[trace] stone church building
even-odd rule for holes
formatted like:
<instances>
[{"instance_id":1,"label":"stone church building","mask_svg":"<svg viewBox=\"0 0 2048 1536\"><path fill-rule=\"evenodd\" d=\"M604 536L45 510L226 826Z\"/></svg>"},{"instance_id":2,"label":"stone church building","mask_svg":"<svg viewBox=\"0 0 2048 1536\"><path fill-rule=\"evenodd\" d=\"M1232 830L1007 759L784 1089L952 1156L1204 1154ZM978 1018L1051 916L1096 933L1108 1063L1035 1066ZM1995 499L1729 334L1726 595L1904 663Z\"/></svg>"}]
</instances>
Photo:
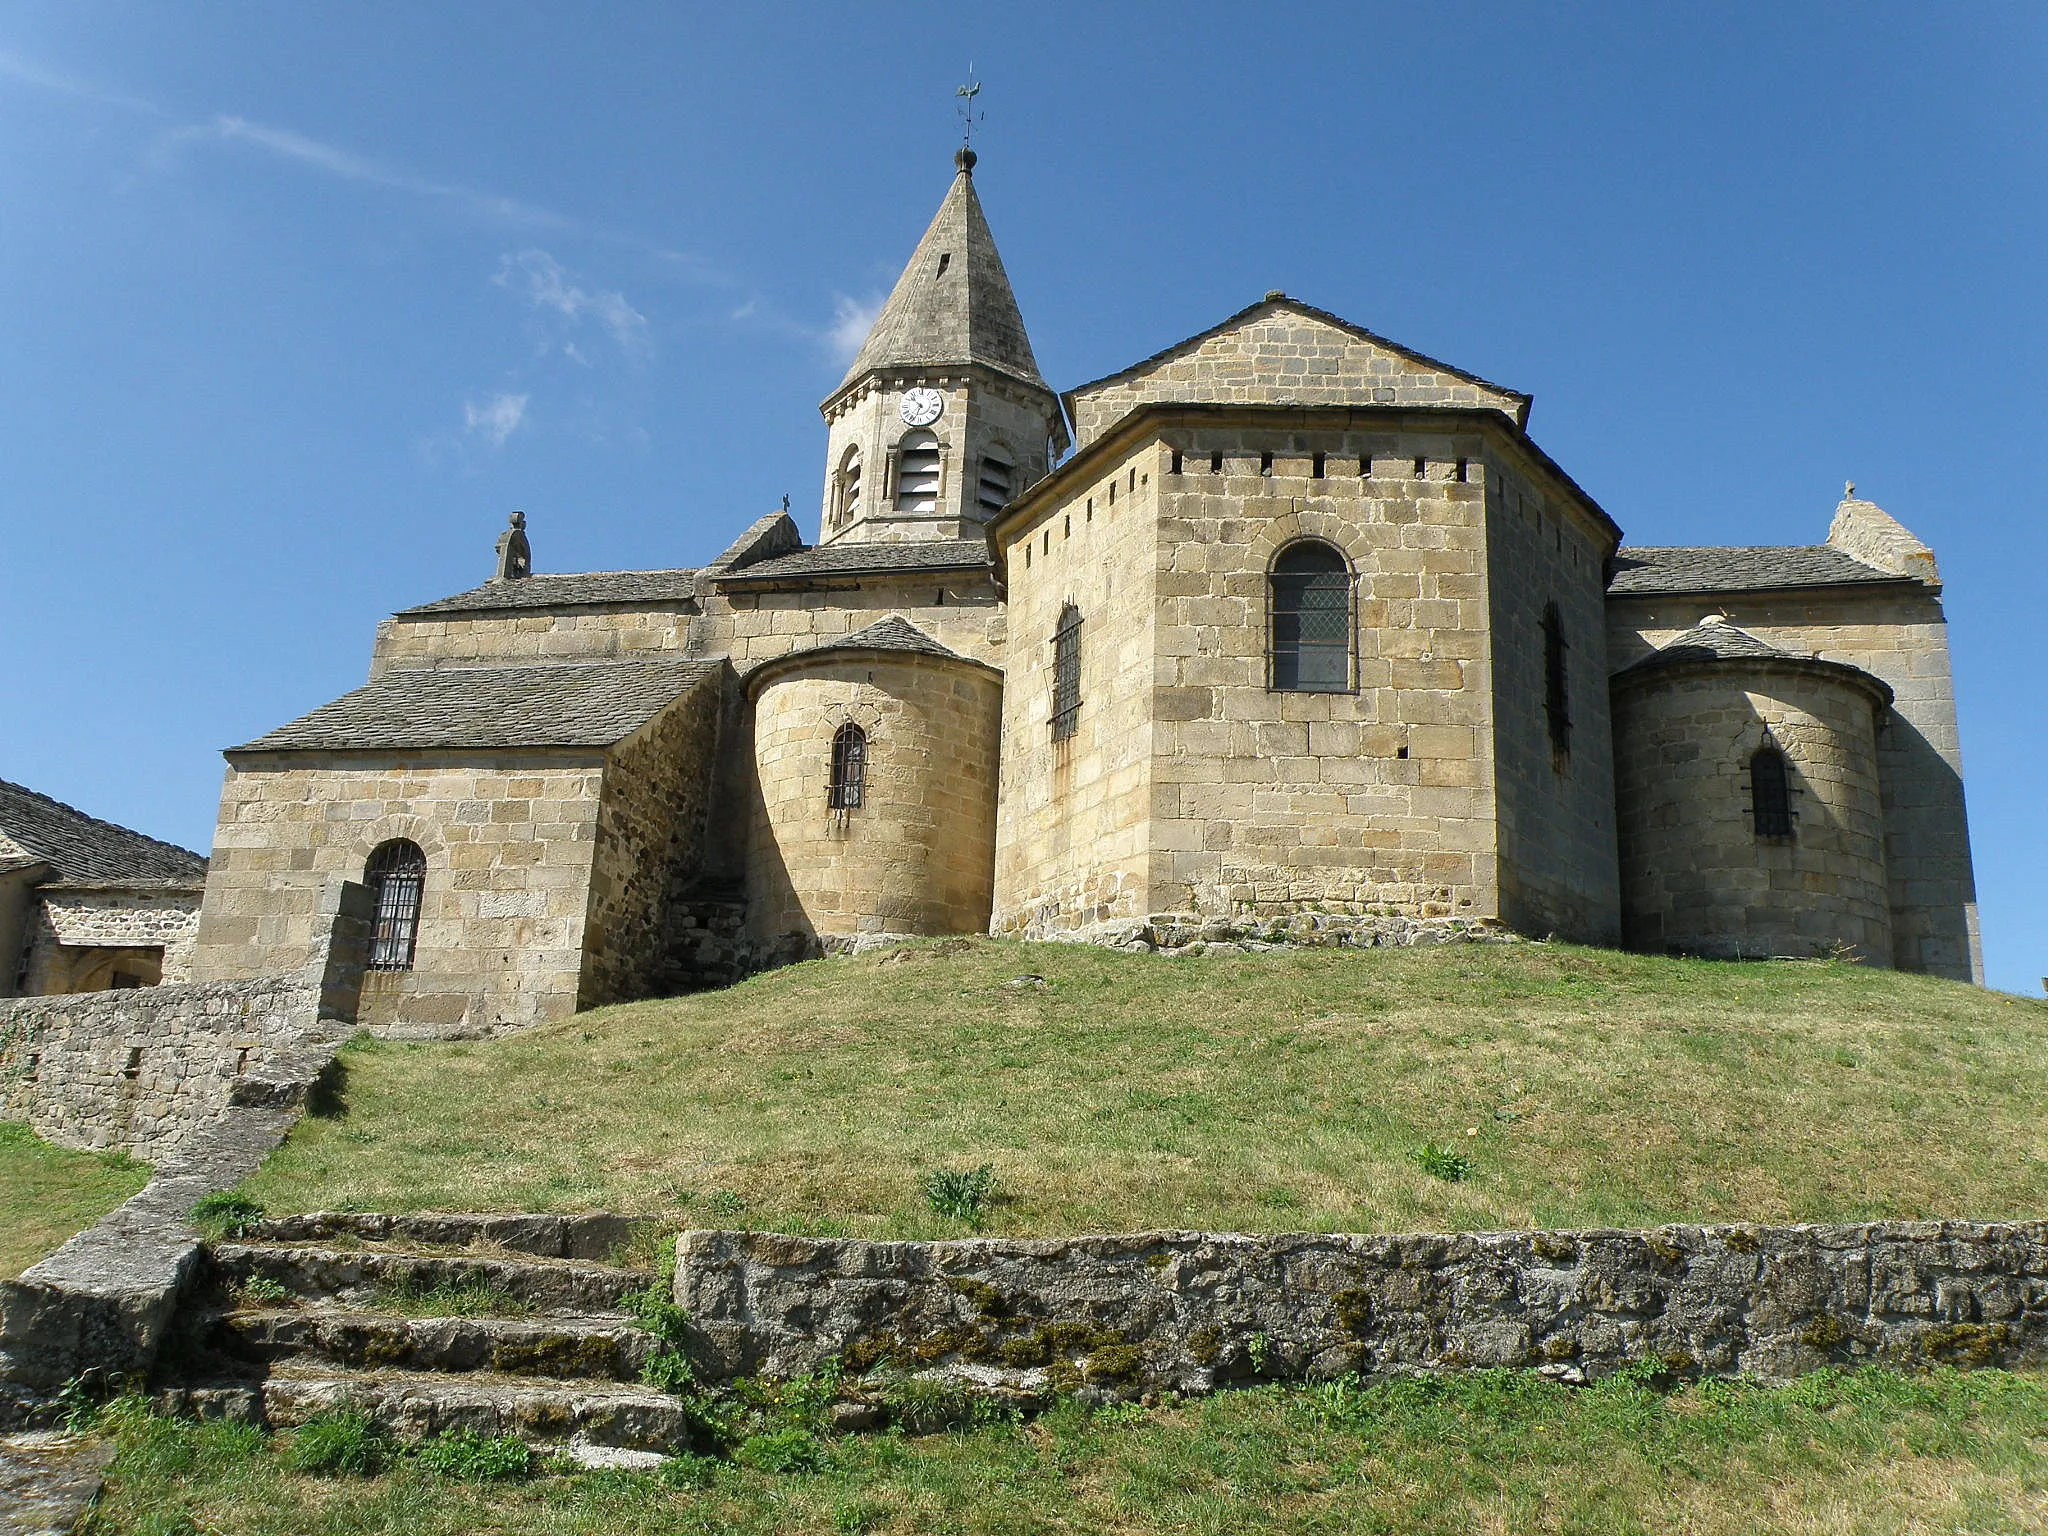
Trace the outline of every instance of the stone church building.
<instances>
[{"instance_id":1,"label":"stone church building","mask_svg":"<svg viewBox=\"0 0 2048 1536\"><path fill-rule=\"evenodd\" d=\"M702 985L875 935L968 933L1105 939L1291 932L1343 943L1471 926L1717 956L1839 955L1966 980L1982 977L1940 584L1931 551L1871 502L1845 496L1822 544L1734 548L1637 547L1527 432L1531 400L1278 292L1118 373L1056 393L1040 372L962 150L951 187L845 378L829 396L816 539L785 510L759 518L703 569L535 574L521 518L500 539L494 579L381 624L366 686L231 750L191 971L203 981L300 967L342 882L369 885L379 916L364 1022L431 1032L488 1032L560 1017L577 1008Z\"/></svg>"}]
</instances>

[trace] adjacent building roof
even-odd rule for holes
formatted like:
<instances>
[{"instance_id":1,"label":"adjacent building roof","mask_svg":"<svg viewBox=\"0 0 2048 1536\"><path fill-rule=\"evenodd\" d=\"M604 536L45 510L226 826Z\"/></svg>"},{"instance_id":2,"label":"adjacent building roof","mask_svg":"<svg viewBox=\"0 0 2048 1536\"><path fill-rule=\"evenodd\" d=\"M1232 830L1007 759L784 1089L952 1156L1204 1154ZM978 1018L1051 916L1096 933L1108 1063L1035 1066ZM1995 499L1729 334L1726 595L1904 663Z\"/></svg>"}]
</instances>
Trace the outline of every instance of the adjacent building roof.
<instances>
[{"instance_id":1,"label":"adjacent building roof","mask_svg":"<svg viewBox=\"0 0 2048 1536\"><path fill-rule=\"evenodd\" d=\"M450 668L392 672L230 753L418 749L477 750L554 747L607 747L633 734L669 704L714 677L723 663L667 659L586 665L561 664L511 668Z\"/></svg>"},{"instance_id":2,"label":"adjacent building roof","mask_svg":"<svg viewBox=\"0 0 2048 1536\"><path fill-rule=\"evenodd\" d=\"M1769 667L1785 667L1826 672L1856 683L1878 697L1883 704L1890 704L1893 691L1882 680L1851 664L1787 652L1717 616L1708 616L1646 657L1623 669L1617 676L1632 679L1667 668L1704 663L1759 663Z\"/></svg>"},{"instance_id":3,"label":"adjacent building roof","mask_svg":"<svg viewBox=\"0 0 2048 1536\"><path fill-rule=\"evenodd\" d=\"M1616 552L1609 592L1619 594L1711 593L1830 586L1904 580L1898 574L1869 565L1827 545L1808 546L1622 547Z\"/></svg>"},{"instance_id":4,"label":"adjacent building roof","mask_svg":"<svg viewBox=\"0 0 2048 1536\"><path fill-rule=\"evenodd\" d=\"M890 615L857 631L765 662L749 677L749 688L756 686L771 673L801 667L804 663L836 654L890 652L929 656L995 672L988 664L951 650L899 615Z\"/></svg>"},{"instance_id":5,"label":"adjacent building roof","mask_svg":"<svg viewBox=\"0 0 2048 1536\"><path fill-rule=\"evenodd\" d=\"M494 580L469 591L401 611L400 618L462 612L468 613L614 604L667 603L693 600L696 595L696 570L663 570L534 575L513 580Z\"/></svg>"},{"instance_id":6,"label":"adjacent building roof","mask_svg":"<svg viewBox=\"0 0 2048 1536\"><path fill-rule=\"evenodd\" d=\"M96 818L14 783L0 780L0 835L23 855L53 866L52 882L105 885L199 885L204 879L208 860L197 853Z\"/></svg>"},{"instance_id":7,"label":"adjacent building roof","mask_svg":"<svg viewBox=\"0 0 2048 1536\"><path fill-rule=\"evenodd\" d=\"M964 150L955 158L959 169L948 192L839 387L843 389L871 371L887 368L969 364L983 365L1050 392L1039 372L1010 283L972 182L973 152Z\"/></svg>"},{"instance_id":8,"label":"adjacent building roof","mask_svg":"<svg viewBox=\"0 0 2048 1536\"><path fill-rule=\"evenodd\" d=\"M989 547L983 538L884 543L836 543L763 559L715 577L721 586L738 584L903 573L984 570L991 568Z\"/></svg>"}]
</instances>

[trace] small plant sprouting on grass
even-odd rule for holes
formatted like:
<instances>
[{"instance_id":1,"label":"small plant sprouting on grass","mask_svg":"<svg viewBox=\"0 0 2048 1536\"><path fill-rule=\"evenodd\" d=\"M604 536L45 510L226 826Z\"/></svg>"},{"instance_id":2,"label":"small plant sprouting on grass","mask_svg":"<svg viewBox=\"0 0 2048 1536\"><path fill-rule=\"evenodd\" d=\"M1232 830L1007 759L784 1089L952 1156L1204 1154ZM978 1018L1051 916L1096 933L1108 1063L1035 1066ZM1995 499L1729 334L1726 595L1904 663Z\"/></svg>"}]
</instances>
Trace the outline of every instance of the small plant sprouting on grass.
<instances>
[{"instance_id":1,"label":"small plant sprouting on grass","mask_svg":"<svg viewBox=\"0 0 2048 1536\"><path fill-rule=\"evenodd\" d=\"M762 1472L784 1474L816 1471L823 1462L823 1449L815 1437L807 1431L794 1427L749 1436L734 1449L734 1460L743 1466Z\"/></svg>"},{"instance_id":2,"label":"small plant sprouting on grass","mask_svg":"<svg viewBox=\"0 0 2048 1536\"><path fill-rule=\"evenodd\" d=\"M523 1478L534 1470L535 1457L529 1447L513 1435L487 1436L469 1429L452 1429L419 1445L418 1462L427 1470L461 1481L475 1482Z\"/></svg>"},{"instance_id":3,"label":"small plant sprouting on grass","mask_svg":"<svg viewBox=\"0 0 2048 1536\"><path fill-rule=\"evenodd\" d=\"M985 1218L995 1192L996 1178L992 1164L984 1164L973 1170L939 1169L927 1174L923 1181L923 1191L929 1207L935 1214L978 1227Z\"/></svg>"},{"instance_id":4,"label":"small plant sprouting on grass","mask_svg":"<svg viewBox=\"0 0 2048 1536\"><path fill-rule=\"evenodd\" d=\"M1423 1170L1433 1177L1449 1182L1461 1182L1470 1178L1476 1171L1476 1165L1468 1156L1452 1148L1439 1146L1432 1142L1425 1145L1416 1155L1416 1161Z\"/></svg>"},{"instance_id":5,"label":"small plant sprouting on grass","mask_svg":"<svg viewBox=\"0 0 2048 1536\"><path fill-rule=\"evenodd\" d=\"M293 1302L296 1294L288 1286L261 1274L247 1276L235 1285L235 1292L245 1304L260 1307L281 1307Z\"/></svg>"},{"instance_id":6,"label":"small plant sprouting on grass","mask_svg":"<svg viewBox=\"0 0 2048 1536\"><path fill-rule=\"evenodd\" d=\"M282 1451L282 1461L289 1470L331 1476L368 1476L380 1469L388 1458L391 1448L387 1435L369 1414L355 1408L338 1408L312 1416L294 1432Z\"/></svg>"},{"instance_id":7,"label":"small plant sprouting on grass","mask_svg":"<svg viewBox=\"0 0 2048 1536\"><path fill-rule=\"evenodd\" d=\"M245 1237L254 1231L263 1218L263 1207L245 1196L233 1191L216 1191L200 1197L190 1212L190 1221L211 1241Z\"/></svg>"}]
</instances>

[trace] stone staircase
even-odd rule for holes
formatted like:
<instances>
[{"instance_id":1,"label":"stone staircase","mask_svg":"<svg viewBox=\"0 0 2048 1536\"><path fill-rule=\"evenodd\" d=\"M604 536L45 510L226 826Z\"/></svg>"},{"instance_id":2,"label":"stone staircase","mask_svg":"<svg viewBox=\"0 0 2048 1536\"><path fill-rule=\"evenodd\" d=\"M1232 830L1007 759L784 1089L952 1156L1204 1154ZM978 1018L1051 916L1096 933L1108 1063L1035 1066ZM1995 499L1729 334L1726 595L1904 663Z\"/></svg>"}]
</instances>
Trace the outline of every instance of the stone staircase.
<instances>
[{"instance_id":1,"label":"stone staircase","mask_svg":"<svg viewBox=\"0 0 2048 1536\"><path fill-rule=\"evenodd\" d=\"M619 1218L314 1216L265 1222L239 1240L208 1245L207 1271L189 1292L158 1372L158 1401L169 1410L291 1427L324 1410L354 1406L406 1439L461 1429L571 1449L667 1453L696 1447L688 1414L675 1397L640 1383L640 1368L659 1344L628 1315L627 1297L651 1284L652 1273L610 1261L633 1231Z\"/></svg>"}]
</instances>

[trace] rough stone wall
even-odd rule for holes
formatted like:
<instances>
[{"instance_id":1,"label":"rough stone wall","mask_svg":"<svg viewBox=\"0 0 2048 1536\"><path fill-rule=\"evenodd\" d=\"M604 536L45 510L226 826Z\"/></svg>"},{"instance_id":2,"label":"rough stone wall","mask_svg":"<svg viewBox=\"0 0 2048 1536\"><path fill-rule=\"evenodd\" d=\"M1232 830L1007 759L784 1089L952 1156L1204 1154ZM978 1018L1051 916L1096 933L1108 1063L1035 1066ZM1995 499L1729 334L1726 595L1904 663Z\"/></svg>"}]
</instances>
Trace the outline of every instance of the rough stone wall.
<instances>
[{"instance_id":1,"label":"rough stone wall","mask_svg":"<svg viewBox=\"0 0 2048 1536\"><path fill-rule=\"evenodd\" d=\"M854 656L822 658L810 666L769 679L755 701L753 743L758 780L748 871L749 929L764 957L810 953L820 937L869 933L936 934L988 931L1003 682L987 670L933 657L906 655L901 660ZM833 737L849 721L866 730L868 755L863 806L842 811L828 807Z\"/></svg>"},{"instance_id":2,"label":"rough stone wall","mask_svg":"<svg viewBox=\"0 0 2048 1536\"><path fill-rule=\"evenodd\" d=\"M147 983L188 981L197 934L200 901L198 892L126 892L59 888L40 890L25 963L23 993L30 996L95 990L105 987L114 969L141 976Z\"/></svg>"},{"instance_id":3,"label":"rough stone wall","mask_svg":"<svg viewBox=\"0 0 2048 1536\"><path fill-rule=\"evenodd\" d=\"M997 933L1036 938L1115 918L1139 918L1152 911L1152 824L1155 813L1153 726L1160 577L1159 500L1153 481L1162 459L1155 446L1146 444L1006 539L1009 642L1006 649L993 925ZM1052 740L1053 640L1064 606L1072 602L1080 615L1080 706L1072 738ZM1177 786L1162 783L1158 792L1178 795Z\"/></svg>"},{"instance_id":4,"label":"rough stone wall","mask_svg":"<svg viewBox=\"0 0 2048 1536\"><path fill-rule=\"evenodd\" d=\"M1139 372L1072 392L1068 397L1080 449L1087 447L1136 407L1157 402L1186 403L1493 407L1519 422L1524 405L1517 397L1429 367L1308 314L1282 305L1247 318L1245 322Z\"/></svg>"},{"instance_id":5,"label":"rough stone wall","mask_svg":"<svg viewBox=\"0 0 2048 1536\"><path fill-rule=\"evenodd\" d=\"M1945 621L1937 589L1904 581L1891 585L1814 592L1617 597L1609 598L1609 650L1612 667L1624 668L1714 612L1782 650L1853 664L1890 684L1896 699L1877 737L1895 966L1981 984L1984 976Z\"/></svg>"},{"instance_id":6,"label":"rough stone wall","mask_svg":"<svg viewBox=\"0 0 2048 1536\"><path fill-rule=\"evenodd\" d=\"M69 1148L126 1150L143 1161L156 1162L225 1110L228 1084L261 1055L298 1044L314 1020L318 988L297 976L246 981L185 984L53 998L24 998L0 1004L0 1119L25 1121L42 1138Z\"/></svg>"},{"instance_id":7,"label":"rough stone wall","mask_svg":"<svg viewBox=\"0 0 2048 1536\"><path fill-rule=\"evenodd\" d=\"M671 906L681 901L701 867L718 741L721 689L700 685L608 754L592 859L579 1006L586 1007L680 990L684 982L672 960Z\"/></svg>"},{"instance_id":8,"label":"rough stone wall","mask_svg":"<svg viewBox=\"0 0 2048 1536\"><path fill-rule=\"evenodd\" d=\"M1389 1236L1246 1236L1175 1232L1067 1239L881 1243L731 1232L690 1232L680 1236L674 1298L691 1316L700 1371L707 1376L802 1374L836 1361L856 1377L871 1369L937 1370L985 1391L1031 1396L1076 1389L1098 1399L1309 1377L1523 1366L1572 1382L1596 1379L1632 1362L1652 1361L1674 1376L1751 1374L1778 1380L1830 1364L2033 1366L2048 1360L2048 1224L1927 1223Z\"/></svg>"},{"instance_id":9,"label":"rough stone wall","mask_svg":"<svg viewBox=\"0 0 2048 1536\"><path fill-rule=\"evenodd\" d=\"M391 838L409 838L424 850L427 866L415 969L370 973L363 990L362 1023L440 1033L476 1033L531 1024L571 1013L579 992L585 919L603 776L600 753L505 753L489 754L254 755L232 765L225 783L194 962L195 980L235 979L299 970L312 950L321 894L341 881L360 881L372 850Z\"/></svg>"},{"instance_id":10,"label":"rough stone wall","mask_svg":"<svg viewBox=\"0 0 2048 1536\"><path fill-rule=\"evenodd\" d=\"M1153 909L1260 915L1313 906L1354 914L1382 908L1419 916L1493 917L1497 910L1486 522L1480 435L1453 435L1418 418L1406 431L1371 433L1222 426L1175 428L1166 447L1182 451L1182 473L1161 464L1153 853ZM1304 536L1340 549L1354 571L1355 692L1274 692L1269 685L1269 567L1280 549Z\"/></svg>"},{"instance_id":11,"label":"rough stone wall","mask_svg":"<svg viewBox=\"0 0 2048 1536\"><path fill-rule=\"evenodd\" d=\"M1485 461L1494 753L1499 849L1499 917L1519 932L1604 944L1616 943L1620 932L1604 585L1612 538L1556 493L1547 493L1520 457L1495 446ZM1545 609L1555 602L1564 632L1569 731L1567 752L1554 750L1546 708Z\"/></svg>"},{"instance_id":12,"label":"rough stone wall","mask_svg":"<svg viewBox=\"0 0 2048 1536\"><path fill-rule=\"evenodd\" d=\"M697 604L679 602L636 606L571 607L492 614L447 613L417 617L397 616L381 622L377 629L370 672L373 679L393 670L635 659L685 650Z\"/></svg>"},{"instance_id":13,"label":"rough stone wall","mask_svg":"<svg viewBox=\"0 0 2048 1536\"><path fill-rule=\"evenodd\" d=\"M1617 752L1615 763L1624 935L1630 946L1726 957L1813 956L1845 944L1876 965L1890 965L1892 949L1875 736L1875 699L1855 683L1806 670L1728 663L1673 668L1617 679L1614 694ZM1791 838L1758 838L1754 828L1748 764L1767 732L1788 760L1795 831Z\"/></svg>"}]
</instances>

